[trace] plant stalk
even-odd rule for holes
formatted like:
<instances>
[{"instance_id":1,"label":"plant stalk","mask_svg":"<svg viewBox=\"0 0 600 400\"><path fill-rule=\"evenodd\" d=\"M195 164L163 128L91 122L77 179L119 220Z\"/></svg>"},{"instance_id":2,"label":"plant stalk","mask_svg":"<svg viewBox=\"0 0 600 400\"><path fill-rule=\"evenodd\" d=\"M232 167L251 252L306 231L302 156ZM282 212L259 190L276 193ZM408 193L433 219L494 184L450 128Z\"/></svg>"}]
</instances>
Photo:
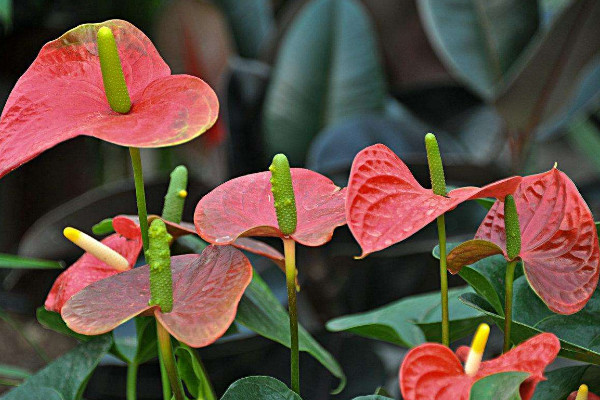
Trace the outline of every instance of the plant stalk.
<instances>
[{"instance_id":1,"label":"plant stalk","mask_svg":"<svg viewBox=\"0 0 600 400\"><path fill-rule=\"evenodd\" d=\"M148 227L148 223L146 203L141 158L139 148L130 147L129 150L133 169L137 204L139 221L142 237L144 253L148 250L149 246Z\"/></svg>"},{"instance_id":2,"label":"plant stalk","mask_svg":"<svg viewBox=\"0 0 600 400\"><path fill-rule=\"evenodd\" d=\"M159 362L161 377L162 388L163 394L163 400L171 400L172 394L170 387L169 379L164 363L164 358L160 346L157 350Z\"/></svg>"},{"instance_id":3,"label":"plant stalk","mask_svg":"<svg viewBox=\"0 0 600 400\"><path fill-rule=\"evenodd\" d=\"M163 362L175 400L186 400L184 393L183 386L179 377L175 362L175 359L173 354L170 334L167 331L158 320L156 321L157 327L157 336L159 349L162 354Z\"/></svg>"},{"instance_id":4,"label":"plant stalk","mask_svg":"<svg viewBox=\"0 0 600 400\"><path fill-rule=\"evenodd\" d=\"M437 224L439 241L440 259L440 275L441 297L442 325L442 343L445 347L450 345L449 318L448 293L447 262L446 241L445 216L442 215L437 218Z\"/></svg>"},{"instance_id":5,"label":"plant stalk","mask_svg":"<svg viewBox=\"0 0 600 400\"><path fill-rule=\"evenodd\" d=\"M290 325L290 340L291 362L291 389L298 394L300 394L299 369L299 351L298 328L296 300L296 274L295 251L295 242L293 239L283 238L287 287Z\"/></svg>"},{"instance_id":6,"label":"plant stalk","mask_svg":"<svg viewBox=\"0 0 600 400\"><path fill-rule=\"evenodd\" d=\"M511 340L512 311L513 285L515 268L518 261L515 260L508 263L507 266L505 280L505 314L504 337L504 341L503 354L510 350Z\"/></svg>"},{"instance_id":7,"label":"plant stalk","mask_svg":"<svg viewBox=\"0 0 600 400\"><path fill-rule=\"evenodd\" d=\"M126 400L136 400L137 394L137 385L138 363L134 361L129 363L128 364L127 372L126 393Z\"/></svg>"}]
</instances>

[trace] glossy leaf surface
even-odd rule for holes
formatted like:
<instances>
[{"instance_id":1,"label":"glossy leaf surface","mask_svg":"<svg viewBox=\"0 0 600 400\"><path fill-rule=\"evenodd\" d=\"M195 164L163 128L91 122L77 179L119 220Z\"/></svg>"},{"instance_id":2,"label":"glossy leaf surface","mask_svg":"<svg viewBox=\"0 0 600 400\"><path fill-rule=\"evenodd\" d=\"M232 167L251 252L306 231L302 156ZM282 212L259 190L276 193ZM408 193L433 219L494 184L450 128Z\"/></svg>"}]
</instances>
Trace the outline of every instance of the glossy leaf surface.
<instances>
[{"instance_id":1,"label":"glossy leaf surface","mask_svg":"<svg viewBox=\"0 0 600 400\"><path fill-rule=\"evenodd\" d=\"M369 338L384 341L404 347L413 347L428 341L441 341L441 319L440 296L439 292L435 292L403 299L368 312L344 316L330 320L327 324L327 329L336 332L345 331ZM485 319L480 312L473 312L460 302L459 296L465 293L473 292L468 288L449 289L449 300L451 341L457 340L470 334Z\"/></svg>"},{"instance_id":2,"label":"glossy leaf surface","mask_svg":"<svg viewBox=\"0 0 600 400\"><path fill-rule=\"evenodd\" d=\"M547 380L540 383L537 387L532 400L563 400L567 398L572 391L576 390L582 382L582 378L589 368L588 364L581 366L575 366L560 368L551 371L546 374Z\"/></svg>"},{"instance_id":3,"label":"glossy leaf surface","mask_svg":"<svg viewBox=\"0 0 600 400\"><path fill-rule=\"evenodd\" d=\"M440 398L450 398L458 400L468 400L471 388L475 382L485 377L502 372L525 372L530 375L520 387L520 394L524 400L529 400L533 394L536 384L543 379L543 371L555 358L560 348L558 339L553 334L541 334L525 342L503 355L493 360L482 362L479 370L475 376L471 377L465 374L460 360L450 349L439 344L427 343L412 349L405 358L400 370L400 383L403 397L408 400L434 400ZM456 354L462 353L460 348Z\"/></svg>"},{"instance_id":4,"label":"glossy leaf surface","mask_svg":"<svg viewBox=\"0 0 600 400\"><path fill-rule=\"evenodd\" d=\"M496 374L490 375L479 380L474 383L471 389L470 396L471 400L485 399L504 400L521 400L520 391L520 385L528 378L529 374L525 372L503 372Z\"/></svg>"},{"instance_id":5,"label":"glossy leaf surface","mask_svg":"<svg viewBox=\"0 0 600 400\"><path fill-rule=\"evenodd\" d=\"M212 89L200 79L185 75L170 75L170 70L147 37L138 29L126 21L111 20L103 23L81 25L69 31L59 38L46 44L33 63L17 83L7 101L0 120L0 177L55 145L80 135L92 136L118 145L138 147L158 147L174 145L191 140L213 126L218 114L218 101ZM96 42L96 32L102 26L108 26L114 33L127 85L132 102L132 110L125 115L112 111L106 99L100 68Z\"/></svg>"},{"instance_id":6,"label":"glossy leaf surface","mask_svg":"<svg viewBox=\"0 0 600 400\"><path fill-rule=\"evenodd\" d=\"M544 301L552 311L563 314L572 314L583 308L595 290L598 281L600 257L597 232L591 212L573 182L562 172L554 168L548 172L525 177L514 195L521 229L522 244L519 256L523 260L525 274L533 289ZM491 241L504 250L506 257L503 202L499 200L489 211L477 232L476 239Z\"/></svg>"},{"instance_id":7,"label":"glossy leaf surface","mask_svg":"<svg viewBox=\"0 0 600 400\"><path fill-rule=\"evenodd\" d=\"M252 376L240 379L230 385L230 386L221 398L221 400L302 400L301 397L291 390L283 383L275 378L264 376Z\"/></svg>"},{"instance_id":8,"label":"glossy leaf surface","mask_svg":"<svg viewBox=\"0 0 600 400\"><path fill-rule=\"evenodd\" d=\"M409 237L446 212L452 210L462 202L481 197L494 197L501 198L514 192L521 181L521 177L514 177L499 181L482 188L466 187L450 191L446 197L433 194L432 190L423 188L416 180L402 160L388 148L381 144L376 144L361 151L354 159L347 190L346 215L349 227L362 249L362 257L390 246Z\"/></svg>"},{"instance_id":9,"label":"glossy leaf surface","mask_svg":"<svg viewBox=\"0 0 600 400\"><path fill-rule=\"evenodd\" d=\"M52 399L75 400L79 399L91 374L100 360L108 351L112 344L111 335L104 335L80 345L61 357L55 360L29 378L21 385L1 397L4 400L41 399ZM31 396L30 392L37 393L36 396ZM42 394L50 397L41 397Z\"/></svg>"},{"instance_id":10,"label":"glossy leaf surface","mask_svg":"<svg viewBox=\"0 0 600 400\"><path fill-rule=\"evenodd\" d=\"M279 230L271 191L270 172L261 172L232 179L221 185L202 198L196 208L194 219L197 232L206 241L217 244L231 244L240 236L263 236L284 237ZM297 227L291 238L301 244L308 246L318 246L330 241L335 228L345 224L344 204L346 191L336 186L327 178L313 171L293 167L291 171L297 211Z\"/></svg>"},{"instance_id":11,"label":"glossy leaf surface","mask_svg":"<svg viewBox=\"0 0 600 400\"><path fill-rule=\"evenodd\" d=\"M240 252L232 247L218 246L208 246L201 255L187 255L172 257L174 306L170 313L162 313L158 308L147 305L150 299L149 274L149 266L136 268L92 284L71 298L64 306L61 315L69 327L80 334L95 335L110 331L122 323L150 309L157 319L175 338L193 347L201 347L210 344L222 336L234 319L239 301L252 276L252 268L246 257Z\"/></svg>"},{"instance_id":12,"label":"glossy leaf surface","mask_svg":"<svg viewBox=\"0 0 600 400\"><path fill-rule=\"evenodd\" d=\"M113 267L101 261L89 253L85 253L83 256L59 276L54 283L47 297L45 304L45 308L49 311L60 312L66 301L81 290L94 282L104 279L117 274L120 272ZM134 265L142 248L142 243L141 232L138 226L124 217L116 217L112 222L117 233L111 235L100 241L117 252L127 259L131 269Z\"/></svg>"}]
</instances>

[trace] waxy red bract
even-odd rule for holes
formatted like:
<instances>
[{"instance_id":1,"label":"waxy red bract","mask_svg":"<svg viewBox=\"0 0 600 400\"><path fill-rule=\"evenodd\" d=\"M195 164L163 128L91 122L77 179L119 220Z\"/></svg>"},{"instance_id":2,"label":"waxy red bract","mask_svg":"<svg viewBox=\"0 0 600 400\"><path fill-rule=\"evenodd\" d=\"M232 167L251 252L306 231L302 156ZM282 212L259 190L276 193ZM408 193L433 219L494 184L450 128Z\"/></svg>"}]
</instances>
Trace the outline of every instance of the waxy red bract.
<instances>
[{"instance_id":1,"label":"waxy red bract","mask_svg":"<svg viewBox=\"0 0 600 400\"><path fill-rule=\"evenodd\" d=\"M349 227L362 249L362 257L388 247L409 237L443 214L453 209L464 201L484 197L504 198L508 194L513 193L522 178L513 177L493 183L482 188L466 187L453 190L448 193L447 197L435 195L431 189L425 189L418 183L402 160L388 148L380 143L366 148L357 154L353 162L347 190L346 217Z\"/></svg>"},{"instance_id":2,"label":"waxy red bract","mask_svg":"<svg viewBox=\"0 0 600 400\"><path fill-rule=\"evenodd\" d=\"M19 80L8 98L0 120L0 177L55 145L80 135L92 136L119 145L135 147L159 147L179 144L191 140L204 132L214 124L218 115L218 100L212 89L201 79L186 75L171 75L170 70L148 38L132 24L119 20L111 20L103 23L81 25L69 31L59 38L46 44L27 71ZM115 37L132 104L131 112L121 115L111 110L105 95L97 50L96 33L102 25L111 28Z\"/></svg>"},{"instance_id":3,"label":"waxy red bract","mask_svg":"<svg viewBox=\"0 0 600 400\"><path fill-rule=\"evenodd\" d=\"M60 312L65 302L82 289L95 282L112 276L121 272L101 261L89 253L85 253L82 257L65 271L61 273L54 283L49 293L45 302L45 308L49 311ZM126 217L114 217L113 223L116 233L105 238L101 242L125 257L129 263L130 267L133 267L137 259L142 248L142 241L140 228L134 223Z\"/></svg>"},{"instance_id":4,"label":"waxy red bract","mask_svg":"<svg viewBox=\"0 0 600 400\"><path fill-rule=\"evenodd\" d=\"M173 279L173 310L168 313L162 313L158 307L149 305L150 295L149 266L142 266L94 283L73 296L63 307L61 314L68 327L76 332L87 335L96 335L109 332L124 322L144 312L152 312L160 323L177 339L193 347L202 347L210 344L223 335L234 319L239 301L252 277L252 268L250 262L242 253L231 246L209 246L199 255L186 255L171 257L171 264Z\"/></svg>"},{"instance_id":5,"label":"waxy red bract","mask_svg":"<svg viewBox=\"0 0 600 400\"><path fill-rule=\"evenodd\" d=\"M194 220L197 232L206 241L217 244L230 244L243 236L261 236L284 237L278 227L270 181L271 172L261 172L240 177L230 180L216 188L200 200L195 211ZM346 223L344 210L345 190L338 187L330 180L324 176L306 169L292 168L291 172L297 211L297 229L290 237L295 241L306 246L319 246L329 241L335 228Z\"/></svg>"},{"instance_id":6,"label":"waxy red bract","mask_svg":"<svg viewBox=\"0 0 600 400\"><path fill-rule=\"evenodd\" d=\"M399 376L402 395L405 400L440 400L444 399L463 400L469 400L470 389L477 380L496 373L515 371L526 372L531 375L520 385L520 393L523 400L529 400L532 396L538 382L544 379L543 374L545 367L554 360L560 349L560 342L553 334L543 333L528 340L496 359L482 362L479 370L474 377L467 376L460 361L464 361L469 349L464 347L458 349L456 355L448 348L440 344L428 343L419 346L409 351L402 364Z\"/></svg>"},{"instance_id":7,"label":"waxy red bract","mask_svg":"<svg viewBox=\"0 0 600 400\"><path fill-rule=\"evenodd\" d=\"M600 257L597 233L592 214L573 182L562 172L555 168L547 172L525 177L514 195L521 229L521 251L518 257L523 261L525 274L532 288L552 311L563 314L572 314L582 309L593 294L598 282ZM448 268L453 272L458 272L463 265L471 264L493 253L506 255L506 243L504 227L504 205L502 201L498 201L492 206L477 232L475 240L469 241L454 249L448 256ZM490 253L479 251L480 243L485 243Z\"/></svg>"}]
</instances>

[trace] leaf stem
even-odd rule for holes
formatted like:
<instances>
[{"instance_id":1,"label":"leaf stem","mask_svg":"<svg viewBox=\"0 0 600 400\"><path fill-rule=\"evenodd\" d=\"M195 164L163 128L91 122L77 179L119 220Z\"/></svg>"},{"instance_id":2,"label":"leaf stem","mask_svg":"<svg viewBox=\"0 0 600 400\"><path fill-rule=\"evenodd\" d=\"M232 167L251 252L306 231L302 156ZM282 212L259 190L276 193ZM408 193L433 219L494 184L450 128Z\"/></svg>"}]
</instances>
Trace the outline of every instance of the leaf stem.
<instances>
[{"instance_id":1,"label":"leaf stem","mask_svg":"<svg viewBox=\"0 0 600 400\"><path fill-rule=\"evenodd\" d=\"M450 346L449 321L448 296L447 260L446 244L445 216L442 215L437 218L437 224L439 241L440 257L440 275L441 297L442 325L442 344L446 346Z\"/></svg>"},{"instance_id":2,"label":"leaf stem","mask_svg":"<svg viewBox=\"0 0 600 400\"><path fill-rule=\"evenodd\" d=\"M140 152L139 148L131 147L129 149L133 169L137 204L140 227L142 235L144 253L148 250L149 246L148 227L148 222L146 204L143 176Z\"/></svg>"},{"instance_id":3,"label":"leaf stem","mask_svg":"<svg viewBox=\"0 0 600 400\"><path fill-rule=\"evenodd\" d=\"M163 364L166 370L169 381L175 400L185 400L184 390L178 374L172 349L171 338L169 333L162 325L159 320L156 320L157 330L157 336L159 349L162 354L162 358Z\"/></svg>"},{"instance_id":4,"label":"leaf stem","mask_svg":"<svg viewBox=\"0 0 600 400\"><path fill-rule=\"evenodd\" d=\"M505 353L510 350L511 340L512 311L513 284L514 278L514 274L517 261L515 260L508 263L507 264L505 280L505 314L504 337L504 343L503 352Z\"/></svg>"},{"instance_id":5,"label":"leaf stem","mask_svg":"<svg viewBox=\"0 0 600 400\"><path fill-rule=\"evenodd\" d=\"M291 389L298 394L300 394L299 369L299 351L298 328L296 300L296 273L295 250L295 240L288 238L283 238L286 273L286 278L288 297L290 324L290 340L291 362Z\"/></svg>"},{"instance_id":6,"label":"leaf stem","mask_svg":"<svg viewBox=\"0 0 600 400\"><path fill-rule=\"evenodd\" d=\"M159 346L158 351L158 356L160 368L162 388L163 394L163 400L171 400L172 396L170 387L169 378L167 374L164 362L164 358L161 350Z\"/></svg>"},{"instance_id":7,"label":"leaf stem","mask_svg":"<svg viewBox=\"0 0 600 400\"><path fill-rule=\"evenodd\" d=\"M137 382L138 366L139 366L137 362L133 361L133 362L128 363L127 373L126 390L126 400L136 400L137 394Z\"/></svg>"}]
</instances>

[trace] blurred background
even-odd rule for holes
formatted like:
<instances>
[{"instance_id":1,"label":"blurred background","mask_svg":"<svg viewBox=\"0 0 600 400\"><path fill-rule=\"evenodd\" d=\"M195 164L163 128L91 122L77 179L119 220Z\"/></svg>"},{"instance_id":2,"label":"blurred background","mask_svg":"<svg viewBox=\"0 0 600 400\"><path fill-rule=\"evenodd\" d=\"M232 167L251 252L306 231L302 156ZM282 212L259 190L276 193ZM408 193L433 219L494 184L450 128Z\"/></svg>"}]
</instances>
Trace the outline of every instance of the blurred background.
<instances>
[{"instance_id":1,"label":"blurred background","mask_svg":"<svg viewBox=\"0 0 600 400\"><path fill-rule=\"evenodd\" d=\"M423 185L429 186L423 138L428 131L438 135L448 182L453 185L481 185L509 175L544 172L557 163L576 183L595 214L600 210L600 2L593 0L196 0L0 0L0 106L4 103L16 81L32 62L43 44L79 24L117 18L131 21L149 36L174 72L200 76L218 92L221 105L220 119L212 129L197 140L174 148L142 151L150 214L160 211L169 172L178 164L185 164L191 172L190 194L184 220L191 221L196 202L209 190L229 178L266 169L274 153L285 152L293 166L314 169L344 187L355 153L370 144L385 143L407 163ZM326 333L324 323L333 317L371 309L409 295L438 289L437 265L430 253L437 240L436 230L428 228L406 241L358 262L352 259L360 250L346 228L339 228L332 242L319 249L301 249L297 258L303 290L300 295L300 321L337 357L349 379L348 388L336 399L365 394L382 385L397 396L396 374L403 352L400 348L348 335ZM86 230L105 217L136 211L131 168L127 149L82 136L57 146L0 180L0 252L72 263L81 253L61 238L62 228L69 224ZM0 364L10 364L34 371L45 364L34 348L41 345L52 359L72 347L76 342L40 327L34 316L59 271L20 271L0 270ZM201 351L210 375L219 394L239 376L265 374L287 380L287 350L248 333L230 338ZM114 360L105 360L88 387L87 398L119 399L125 388L125 368ZM475 204L465 204L446 217L451 242L471 238L486 211ZM308 356L303 358L303 378L307 399L327 399L337 380ZM141 369L140 399L159 398L157 365L149 364ZM258 267L284 302L284 278L257 259ZM460 284L460 278L451 277L451 284Z\"/></svg>"}]
</instances>

